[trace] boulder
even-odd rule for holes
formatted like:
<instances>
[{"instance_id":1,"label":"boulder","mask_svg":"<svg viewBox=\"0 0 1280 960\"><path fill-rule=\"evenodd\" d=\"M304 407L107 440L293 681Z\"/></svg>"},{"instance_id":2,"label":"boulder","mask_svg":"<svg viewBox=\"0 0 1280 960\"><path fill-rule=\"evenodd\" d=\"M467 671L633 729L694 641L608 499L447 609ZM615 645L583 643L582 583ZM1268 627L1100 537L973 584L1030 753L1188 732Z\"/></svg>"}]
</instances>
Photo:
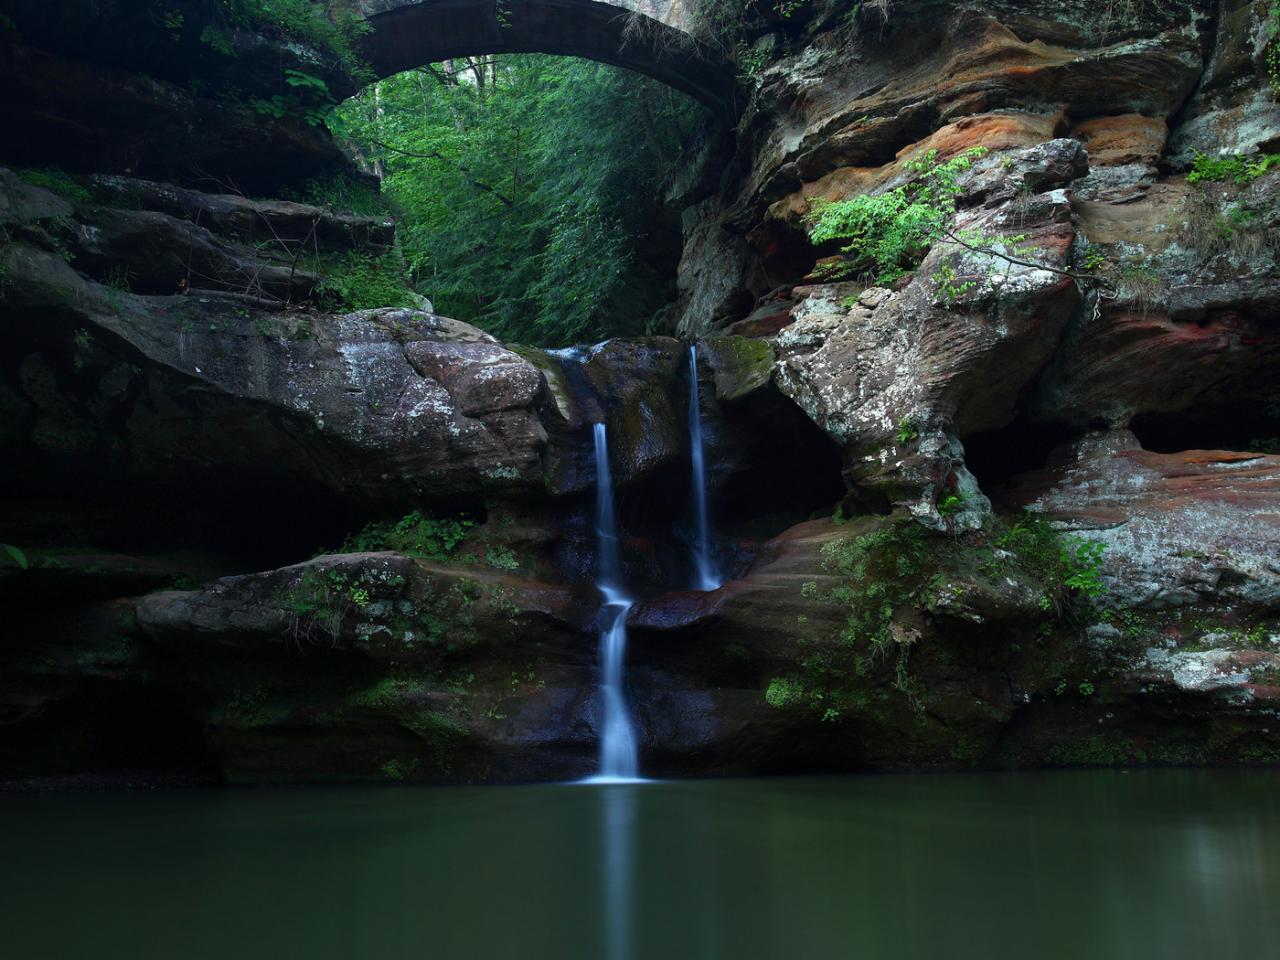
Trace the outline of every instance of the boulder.
<instances>
[{"instance_id":1,"label":"boulder","mask_svg":"<svg viewBox=\"0 0 1280 960\"><path fill-rule=\"evenodd\" d=\"M479 566L460 566L382 553L328 555L284 569L221 579L195 591L154 593L137 602L138 629L171 676L180 677L200 715L221 776L233 782L333 779L498 780L569 778L587 773L595 759L593 638L587 631L592 603L566 589Z\"/></svg>"},{"instance_id":2,"label":"boulder","mask_svg":"<svg viewBox=\"0 0 1280 960\"><path fill-rule=\"evenodd\" d=\"M134 294L86 281L56 254L15 244L5 252L9 275L24 278L2 294L13 336L7 349L17 357L11 404L29 424L17 445L79 457L84 465L114 463L132 483L165 485L208 463L262 477L298 478L340 496L387 501L406 495L443 496L541 488L545 433L535 409L545 387L540 371L489 336L466 324L409 309L384 309L340 315L271 312L230 299L194 295L161 297Z\"/></svg>"}]
</instances>

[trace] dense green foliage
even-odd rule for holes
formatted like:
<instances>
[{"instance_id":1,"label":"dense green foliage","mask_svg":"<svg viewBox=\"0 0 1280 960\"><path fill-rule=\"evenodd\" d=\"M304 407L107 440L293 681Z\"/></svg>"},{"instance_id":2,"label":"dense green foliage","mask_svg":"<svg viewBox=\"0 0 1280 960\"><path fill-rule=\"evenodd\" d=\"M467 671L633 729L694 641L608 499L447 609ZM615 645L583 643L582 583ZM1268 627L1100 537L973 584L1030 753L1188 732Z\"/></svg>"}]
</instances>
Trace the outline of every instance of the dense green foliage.
<instances>
[{"instance_id":1,"label":"dense green foliage","mask_svg":"<svg viewBox=\"0 0 1280 960\"><path fill-rule=\"evenodd\" d=\"M380 255L358 250L337 261L326 265L322 281L316 291L323 305L335 309L346 307L356 310L410 305L409 294L404 285L402 264L397 253L392 251Z\"/></svg>"},{"instance_id":2,"label":"dense green foliage","mask_svg":"<svg viewBox=\"0 0 1280 960\"><path fill-rule=\"evenodd\" d=\"M1267 19L1265 24L1266 36L1265 64L1273 95L1280 96L1280 0L1270 0L1267 10Z\"/></svg>"},{"instance_id":3,"label":"dense green foliage","mask_svg":"<svg viewBox=\"0 0 1280 960\"><path fill-rule=\"evenodd\" d=\"M204 28L202 39L214 47L230 52L230 28L272 28L289 39L305 43L351 67L359 63L356 46L360 37L371 29L353 0L325 0L321 3L310 0L213 0L213 22ZM174 21L174 27L181 27L181 21ZM169 16L181 16L176 11Z\"/></svg>"},{"instance_id":4,"label":"dense green foliage","mask_svg":"<svg viewBox=\"0 0 1280 960\"><path fill-rule=\"evenodd\" d=\"M359 552L391 550L413 556L442 560L451 556L474 523L467 519L440 519L428 517L417 510L394 522L375 522L368 525L359 533L347 539L342 548L344 552Z\"/></svg>"},{"instance_id":5,"label":"dense green foliage","mask_svg":"<svg viewBox=\"0 0 1280 960\"><path fill-rule=\"evenodd\" d=\"M1188 184L1208 182L1230 182L1243 186L1267 173L1273 167L1280 166L1280 156L1263 154L1253 157L1237 154L1214 156L1202 153L1195 153L1192 170L1187 177Z\"/></svg>"},{"instance_id":6,"label":"dense green foliage","mask_svg":"<svg viewBox=\"0 0 1280 960\"><path fill-rule=\"evenodd\" d=\"M845 276L866 276L880 283L890 283L918 265L943 232L955 211L955 201L960 192L959 178L986 149L978 147L970 149L942 163L937 162L937 151L929 151L908 164L908 168L918 175L912 181L877 195L860 195L836 202L816 202L811 217L813 225L810 238L814 244L842 241L841 252L846 259L839 274Z\"/></svg>"},{"instance_id":7,"label":"dense green foliage","mask_svg":"<svg viewBox=\"0 0 1280 960\"><path fill-rule=\"evenodd\" d=\"M835 637L815 636L797 674L772 679L765 693L766 702L775 707L801 706L817 711L824 721L840 720L846 713L868 709L873 693L872 674L886 670L891 674L890 685L918 715L922 712L923 690L910 671L911 651L921 636L922 618L964 592L956 577L988 581L994 589L1006 589L1011 575L1040 591L1039 606L1045 619L1044 630L1060 619L1086 623L1098 615L1093 604L1106 592L1101 570L1106 547L1098 541L1060 534L1044 517L1029 513L1007 524L999 521L968 540L932 533L910 519L891 521L861 534L833 540L822 548L822 563L831 585L824 587L815 580L801 585L805 599L839 609L845 621Z\"/></svg>"},{"instance_id":8,"label":"dense green foliage","mask_svg":"<svg viewBox=\"0 0 1280 960\"><path fill-rule=\"evenodd\" d=\"M331 125L370 168L384 175L383 190L399 218L399 236L415 290L431 300L438 311L482 326L505 339L550 346L640 331L663 300L661 285L645 274L646 256L652 256L656 196L701 120L696 104L647 79L597 64L555 57L524 55L436 64L377 83L339 109Z\"/></svg>"}]
</instances>

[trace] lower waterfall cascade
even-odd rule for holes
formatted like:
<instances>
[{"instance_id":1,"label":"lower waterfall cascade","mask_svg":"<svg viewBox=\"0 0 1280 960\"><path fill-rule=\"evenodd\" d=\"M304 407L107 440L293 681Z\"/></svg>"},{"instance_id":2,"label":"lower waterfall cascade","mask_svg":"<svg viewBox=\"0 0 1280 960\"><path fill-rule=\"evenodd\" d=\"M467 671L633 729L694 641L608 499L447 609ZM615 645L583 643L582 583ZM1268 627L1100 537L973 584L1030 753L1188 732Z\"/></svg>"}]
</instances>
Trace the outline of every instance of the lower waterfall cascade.
<instances>
[{"instance_id":1,"label":"lower waterfall cascade","mask_svg":"<svg viewBox=\"0 0 1280 960\"><path fill-rule=\"evenodd\" d=\"M600 633L601 707L599 767L595 780L608 782L638 780L637 746L633 723L626 700L623 678L627 637L626 616L635 601L622 590L620 549L610 469L606 424L598 422L593 426L597 484L596 511L596 531L599 551L597 565L597 587L604 596L599 618Z\"/></svg>"}]
</instances>

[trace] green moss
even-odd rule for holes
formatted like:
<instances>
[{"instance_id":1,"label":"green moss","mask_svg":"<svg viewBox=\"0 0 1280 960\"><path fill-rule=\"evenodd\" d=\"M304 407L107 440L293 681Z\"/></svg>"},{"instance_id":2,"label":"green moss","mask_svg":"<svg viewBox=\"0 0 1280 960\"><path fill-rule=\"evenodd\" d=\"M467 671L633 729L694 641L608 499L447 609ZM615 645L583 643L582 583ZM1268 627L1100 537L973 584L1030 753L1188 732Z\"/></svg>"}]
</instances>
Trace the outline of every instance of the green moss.
<instances>
[{"instance_id":1,"label":"green moss","mask_svg":"<svg viewBox=\"0 0 1280 960\"><path fill-rule=\"evenodd\" d=\"M19 177L31 185L48 190L73 203L80 204L90 203L92 199L91 193L63 170L49 169L27 169L16 171Z\"/></svg>"},{"instance_id":2,"label":"green moss","mask_svg":"<svg viewBox=\"0 0 1280 960\"><path fill-rule=\"evenodd\" d=\"M984 742L975 738L962 736L949 746L948 751L953 760L966 765L974 764L983 758L988 750L988 745Z\"/></svg>"},{"instance_id":3,"label":"green moss","mask_svg":"<svg viewBox=\"0 0 1280 960\"><path fill-rule=\"evenodd\" d=\"M417 758L406 762L398 759L392 759L381 765L379 772L388 779L399 782L416 776L420 767L420 762Z\"/></svg>"},{"instance_id":4,"label":"green moss","mask_svg":"<svg viewBox=\"0 0 1280 960\"><path fill-rule=\"evenodd\" d=\"M1100 734L1055 745L1048 751L1046 758L1049 763L1067 766L1118 766L1147 763L1149 758L1147 751L1140 748L1130 739L1114 735Z\"/></svg>"},{"instance_id":5,"label":"green moss","mask_svg":"<svg viewBox=\"0 0 1280 960\"><path fill-rule=\"evenodd\" d=\"M712 357L717 395L721 401L737 399L767 384L771 378L776 357L773 348L766 340L736 336L710 338L704 342Z\"/></svg>"},{"instance_id":6,"label":"green moss","mask_svg":"<svg viewBox=\"0 0 1280 960\"><path fill-rule=\"evenodd\" d=\"M373 686L348 697L347 702L354 706L393 710L398 709L417 709L418 705L428 694L433 687L424 681L401 677L385 677Z\"/></svg>"}]
</instances>

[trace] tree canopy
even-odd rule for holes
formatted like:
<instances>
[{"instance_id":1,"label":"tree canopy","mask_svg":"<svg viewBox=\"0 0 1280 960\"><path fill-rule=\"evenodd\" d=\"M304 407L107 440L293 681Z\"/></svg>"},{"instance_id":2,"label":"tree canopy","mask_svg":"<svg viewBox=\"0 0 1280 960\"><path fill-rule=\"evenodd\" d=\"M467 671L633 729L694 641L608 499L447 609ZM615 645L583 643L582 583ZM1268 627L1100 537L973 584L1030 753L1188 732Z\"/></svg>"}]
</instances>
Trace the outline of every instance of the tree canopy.
<instances>
[{"instance_id":1,"label":"tree canopy","mask_svg":"<svg viewBox=\"0 0 1280 960\"><path fill-rule=\"evenodd\" d=\"M330 124L367 168L383 177L383 192L399 219L400 240L413 289L432 300L437 311L476 324L507 340L553 346L614 335L641 333L668 296L679 242L676 225L664 216L657 198L687 145L703 126L698 104L646 78L597 63L543 55L510 55L435 63L371 85L338 109Z\"/></svg>"}]
</instances>

